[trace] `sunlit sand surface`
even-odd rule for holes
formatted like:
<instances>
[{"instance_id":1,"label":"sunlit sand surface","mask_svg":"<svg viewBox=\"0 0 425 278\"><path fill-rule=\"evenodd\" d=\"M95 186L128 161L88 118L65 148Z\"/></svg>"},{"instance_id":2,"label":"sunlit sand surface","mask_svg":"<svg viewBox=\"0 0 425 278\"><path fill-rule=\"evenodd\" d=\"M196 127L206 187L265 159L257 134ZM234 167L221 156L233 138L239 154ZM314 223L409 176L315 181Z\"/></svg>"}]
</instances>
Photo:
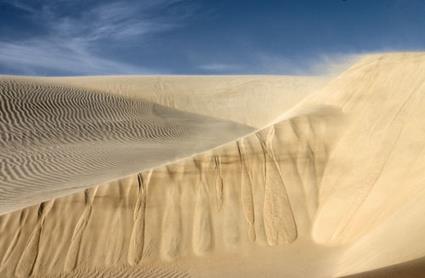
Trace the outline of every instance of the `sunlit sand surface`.
<instances>
[{"instance_id":1,"label":"sunlit sand surface","mask_svg":"<svg viewBox=\"0 0 425 278\"><path fill-rule=\"evenodd\" d=\"M0 277L206 277L392 277L414 277L423 272L425 213L425 53L390 53L364 56L339 75L332 77L251 76L211 77L141 77L137 76L42 78L5 76L0 78Z\"/></svg>"}]
</instances>

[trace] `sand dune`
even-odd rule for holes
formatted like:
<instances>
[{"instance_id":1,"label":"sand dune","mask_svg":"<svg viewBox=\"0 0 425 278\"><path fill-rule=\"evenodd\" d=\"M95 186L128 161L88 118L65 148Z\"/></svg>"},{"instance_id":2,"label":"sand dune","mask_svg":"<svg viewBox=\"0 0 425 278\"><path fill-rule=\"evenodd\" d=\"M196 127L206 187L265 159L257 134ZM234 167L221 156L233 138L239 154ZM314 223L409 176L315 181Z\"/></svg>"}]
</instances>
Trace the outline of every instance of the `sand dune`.
<instances>
[{"instance_id":1,"label":"sand dune","mask_svg":"<svg viewBox=\"0 0 425 278\"><path fill-rule=\"evenodd\" d=\"M140 98L175 109L232 121L258 128L263 128L273 122L277 118L311 93L322 87L329 81L330 77L302 76L179 76L112 76L107 78L103 77L80 77L58 78L46 78L51 82L58 82L89 89L100 90L115 94Z\"/></svg>"},{"instance_id":2,"label":"sand dune","mask_svg":"<svg viewBox=\"0 0 425 278\"><path fill-rule=\"evenodd\" d=\"M227 121L223 121L178 111L142 100L113 95L97 91L89 91L67 86L54 84L36 79L2 78L0 82L1 114L0 131L0 167L1 171L0 190L0 213L18 209L35 203L82 190L89 186L124 176L202 151L207 150L251 132L251 128Z\"/></svg>"},{"instance_id":3,"label":"sand dune","mask_svg":"<svg viewBox=\"0 0 425 278\"><path fill-rule=\"evenodd\" d=\"M365 272L355 274L348 276L343 276L346 278L388 278L403 278L418 277L422 277L425 272L425 266L424 259L423 258L411 261L403 263L394 265Z\"/></svg>"},{"instance_id":4,"label":"sand dune","mask_svg":"<svg viewBox=\"0 0 425 278\"><path fill-rule=\"evenodd\" d=\"M221 266L224 259L233 257L242 251L246 255L255 255L267 246L287 246L298 240L302 246L304 241L309 241L309 231L317 208L318 184L329 154L327 142L332 142L335 127L339 126L338 112L324 107L308 115L302 115L275 125L217 149L177 163L147 171L120 181L90 189L84 193L47 202L28 209L10 214L3 218L5 227L14 232L3 235L0 245L9 251L1 258L4 274L23 276L33 273L61 273L84 267L88 269L103 269L110 265L148 265L157 261L177 263L182 272L197 276L205 272L203 258L207 257ZM276 273L292 273L287 264L282 264L277 253L283 250L266 249L266 255L274 259L273 263ZM321 266L312 264L311 270L300 265L304 273L313 273ZM64 218L62 213L72 209L73 213ZM87 242L109 242L92 246ZM16 230L20 230L19 239L15 238ZM50 255L34 257L40 252ZM10 267L11 262L17 262L16 268ZM18 219L25 218L24 225ZM258 270L250 274L260 275ZM213 277L222 275L219 271ZM226 269L232 273L231 266ZM200 266L200 270L192 269Z\"/></svg>"},{"instance_id":5,"label":"sand dune","mask_svg":"<svg viewBox=\"0 0 425 278\"><path fill-rule=\"evenodd\" d=\"M423 273L421 266L425 251L422 236L425 230L423 176L425 63L425 53L390 53L365 56L327 84L323 78L255 77L202 78L198 77L122 77L100 78L28 79L4 78L1 97L7 97L8 111L21 115L7 118L2 125L19 135L17 127L34 128L45 122L55 124L54 117L37 123L33 110L41 100L30 106L29 92L42 92L58 98L50 115L64 115L56 125L64 127L23 140L15 148L12 140L2 142L7 157L14 155L18 166L32 161L18 151L27 146L47 154L48 146L60 146L59 150L40 158L43 162L30 167L17 167L22 186L2 173L1 207L16 210L0 217L0 275L7 277L239 277L392 277L411 277ZM29 183L45 164L51 162L51 171L33 186ZM44 198L47 191L55 197L95 184L83 192L55 199ZM225 109L226 89L235 96ZM21 210L16 209L42 199L46 201ZM94 125L85 136L75 132ZM90 163L78 157L99 159L100 163ZM93 105L99 105L98 113L87 113ZM291 95L291 85L298 92L305 92L295 97ZM66 115L79 127L67 126ZM68 105L77 102L88 103L84 106ZM163 165L177 157L183 160ZM154 132L136 133L137 128ZM15 104L15 96L25 101ZM241 103L247 104L248 110L241 109ZM78 188L70 187L71 182L78 183ZM270 105L272 98L277 98L276 104ZM279 114L279 104L286 101ZM201 94L194 93L199 86Z\"/></svg>"}]
</instances>

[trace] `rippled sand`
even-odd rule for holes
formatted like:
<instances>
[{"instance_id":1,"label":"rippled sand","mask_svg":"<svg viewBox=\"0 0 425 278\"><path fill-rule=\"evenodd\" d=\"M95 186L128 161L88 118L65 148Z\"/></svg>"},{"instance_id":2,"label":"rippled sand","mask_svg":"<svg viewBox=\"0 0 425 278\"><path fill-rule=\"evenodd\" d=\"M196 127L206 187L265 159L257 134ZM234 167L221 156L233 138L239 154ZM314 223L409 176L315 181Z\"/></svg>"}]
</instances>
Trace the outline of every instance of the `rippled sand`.
<instances>
[{"instance_id":1,"label":"rippled sand","mask_svg":"<svg viewBox=\"0 0 425 278\"><path fill-rule=\"evenodd\" d=\"M422 239L425 229L424 153L425 145L425 53L392 53L365 56L340 75L330 79L317 77L136 77L38 78L1 77L0 82L1 129L0 152L0 274L5 277L198 277L385 277L392 274L398 277L412 277L421 273L425 248Z\"/></svg>"}]
</instances>

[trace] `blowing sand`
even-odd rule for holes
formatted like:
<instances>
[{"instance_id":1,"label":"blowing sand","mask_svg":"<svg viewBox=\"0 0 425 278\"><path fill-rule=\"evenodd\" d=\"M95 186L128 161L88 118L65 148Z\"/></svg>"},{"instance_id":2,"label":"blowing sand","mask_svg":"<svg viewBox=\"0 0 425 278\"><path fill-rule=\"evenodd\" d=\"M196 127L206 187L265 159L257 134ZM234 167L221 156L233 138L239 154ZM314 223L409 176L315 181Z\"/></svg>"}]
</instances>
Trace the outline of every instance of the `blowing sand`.
<instances>
[{"instance_id":1,"label":"blowing sand","mask_svg":"<svg viewBox=\"0 0 425 278\"><path fill-rule=\"evenodd\" d=\"M425 53L393 53L366 56L335 78L297 77L138 77L39 78L4 77L0 79L1 114L0 167L0 277L363 277L389 277L392 273L405 278L422 273L425 245L422 236L425 231L424 151L425 87Z\"/></svg>"},{"instance_id":2,"label":"blowing sand","mask_svg":"<svg viewBox=\"0 0 425 278\"><path fill-rule=\"evenodd\" d=\"M108 77L85 77L47 78L52 82L57 82L90 89L101 90L109 93L140 98L162 105L180 110L225 120L231 120L238 123L251 126L259 129L269 125L285 112L290 109L301 100L314 91L324 86L331 77L301 76L177 76L112 76Z\"/></svg>"}]
</instances>

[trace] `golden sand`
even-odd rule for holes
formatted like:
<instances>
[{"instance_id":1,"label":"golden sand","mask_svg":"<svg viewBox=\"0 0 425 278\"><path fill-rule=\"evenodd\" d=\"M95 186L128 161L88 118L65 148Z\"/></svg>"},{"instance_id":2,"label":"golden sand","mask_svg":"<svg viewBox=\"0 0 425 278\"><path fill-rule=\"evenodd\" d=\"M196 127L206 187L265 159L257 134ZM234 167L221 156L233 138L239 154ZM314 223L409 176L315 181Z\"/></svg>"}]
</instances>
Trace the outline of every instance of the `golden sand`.
<instances>
[{"instance_id":1,"label":"golden sand","mask_svg":"<svg viewBox=\"0 0 425 278\"><path fill-rule=\"evenodd\" d=\"M2 118L2 124L19 135L17 127L32 130L31 117L36 118L37 105L58 96L51 104L62 117L49 117L39 122L61 127L27 142L34 155L12 140L2 142L2 168L0 184L0 209L11 212L0 216L0 277L192 277L386 277L392 274L407 278L422 273L425 248L422 237L425 231L424 151L425 147L425 53L392 53L366 56L335 78L296 77L135 77L43 78L1 78L1 96L11 96L3 107L23 108ZM89 128L85 136L73 134L73 123L79 131L84 122ZM15 97L26 99L18 105L14 101ZM58 198L71 192L78 193Z\"/></svg>"}]
</instances>

